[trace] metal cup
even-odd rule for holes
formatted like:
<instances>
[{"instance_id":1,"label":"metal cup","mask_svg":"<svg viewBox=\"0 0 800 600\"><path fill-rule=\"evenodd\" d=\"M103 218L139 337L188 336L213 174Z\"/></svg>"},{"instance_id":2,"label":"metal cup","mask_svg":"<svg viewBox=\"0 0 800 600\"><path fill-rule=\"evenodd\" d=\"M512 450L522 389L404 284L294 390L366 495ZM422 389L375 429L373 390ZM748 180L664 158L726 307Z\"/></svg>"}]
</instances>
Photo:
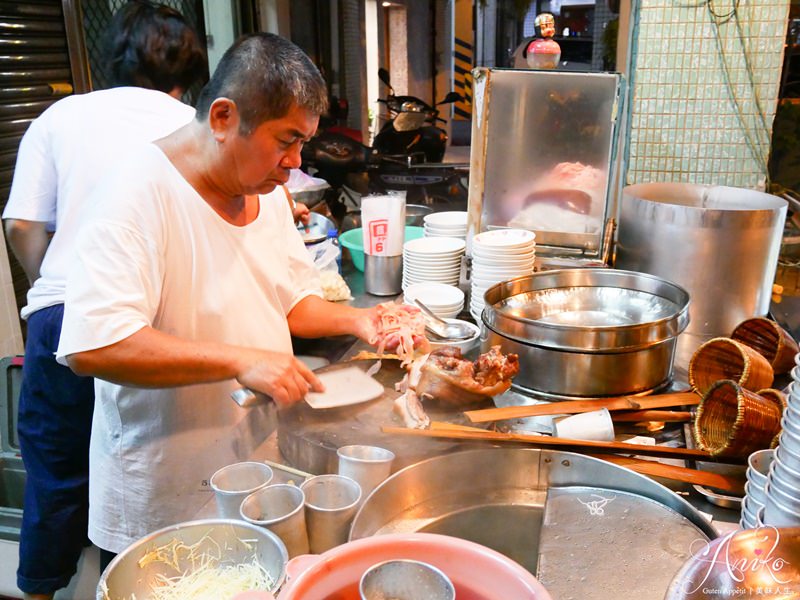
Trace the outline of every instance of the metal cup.
<instances>
[{"instance_id":1,"label":"metal cup","mask_svg":"<svg viewBox=\"0 0 800 600\"><path fill-rule=\"evenodd\" d=\"M351 524L358 508L361 497L360 485L351 478L339 475L318 475L307 480L300 486L305 495L305 514L310 550L314 554L320 554L347 541Z\"/></svg>"},{"instance_id":2,"label":"metal cup","mask_svg":"<svg viewBox=\"0 0 800 600\"><path fill-rule=\"evenodd\" d=\"M455 600L455 589L451 581L442 571L430 564L413 560L391 560L374 565L367 570L362 577L359 584L359 591L362 600L381 600L390 598L394 600Z\"/></svg>"},{"instance_id":3,"label":"metal cup","mask_svg":"<svg viewBox=\"0 0 800 600\"><path fill-rule=\"evenodd\" d=\"M244 499L253 492L268 485L273 477L273 470L268 466L259 462L240 462L223 467L215 472L210 479L210 486L214 491L219 518L240 519L240 507Z\"/></svg>"},{"instance_id":4,"label":"metal cup","mask_svg":"<svg viewBox=\"0 0 800 600\"><path fill-rule=\"evenodd\" d=\"M765 505L766 496L766 492L765 488L754 484L752 481L748 481L745 485L745 501L748 501L753 508L752 513L755 514L755 508ZM744 503L742 508L744 509Z\"/></svg>"},{"instance_id":5,"label":"metal cup","mask_svg":"<svg viewBox=\"0 0 800 600\"><path fill-rule=\"evenodd\" d=\"M746 473L748 480L762 487L765 485L770 466L774 459L775 450L771 449L763 449L751 453L748 458L748 469Z\"/></svg>"},{"instance_id":6,"label":"metal cup","mask_svg":"<svg viewBox=\"0 0 800 600\"><path fill-rule=\"evenodd\" d=\"M349 445L341 448L337 451L338 457L338 474L351 478L360 485L362 493L360 503L364 502L371 492L390 475L392 465L395 455L390 450L374 446L360 445Z\"/></svg>"},{"instance_id":7,"label":"metal cup","mask_svg":"<svg viewBox=\"0 0 800 600\"><path fill-rule=\"evenodd\" d=\"M287 484L276 484L267 486L249 495L241 504L241 517L245 520L256 525L265 527L280 537L287 549L289 558L310 552L304 511L305 495L301 488Z\"/></svg>"},{"instance_id":8,"label":"metal cup","mask_svg":"<svg viewBox=\"0 0 800 600\"><path fill-rule=\"evenodd\" d=\"M399 294L402 290L403 256L377 256L366 254L365 259L364 277L365 291L369 294L381 296L393 296Z\"/></svg>"}]
</instances>

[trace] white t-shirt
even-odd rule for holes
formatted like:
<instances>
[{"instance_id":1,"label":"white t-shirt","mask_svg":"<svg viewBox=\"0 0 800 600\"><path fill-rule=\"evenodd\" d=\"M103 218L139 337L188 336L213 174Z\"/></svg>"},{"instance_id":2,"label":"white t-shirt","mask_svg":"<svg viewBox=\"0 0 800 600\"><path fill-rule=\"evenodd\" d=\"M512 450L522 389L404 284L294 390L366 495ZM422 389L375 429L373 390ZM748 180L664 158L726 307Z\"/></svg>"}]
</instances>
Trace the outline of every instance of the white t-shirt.
<instances>
[{"instance_id":1,"label":"white t-shirt","mask_svg":"<svg viewBox=\"0 0 800 600\"><path fill-rule=\"evenodd\" d=\"M19 219L49 223L55 232L40 269L40 276L28 293L28 302L21 312L23 318L42 308L63 302L65 280L74 256L74 239L81 222L82 205L104 175L123 160L133 146L163 137L194 119L195 110L163 92L134 87L119 87L65 98L54 104L32 123L23 138L20 146L9 200L3 214L4 219Z\"/></svg>"},{"instance_id":2,"label":"white t-shirt","mask_svg":"<svg viewBox=\"0 0 800 600\"><path fill-rule=\"evenodd\" d=\"M95 202L77 241L75 268L69 274L62 334L57 356L62 363L66 355L110 345L147 326L184 339L220 342L290 353L292 349L286 315L303 297L318 293L318 275L293 223L286 196L281 188L261 199L258 218L248 226L235 226L223 220L195 191L154 144L129 156L123 168L101 184L96 199L112 198L114 202ZM211 497L206 482L215 470L227 464L247 459L268 434L266 408L242 409L229 396L240 385L233 381L165 389L139 389L96 380L96 399L90 451L90 539L102 548L117 552L152 530L196 517L198 511Z\"/></svg>"}]
</instances>

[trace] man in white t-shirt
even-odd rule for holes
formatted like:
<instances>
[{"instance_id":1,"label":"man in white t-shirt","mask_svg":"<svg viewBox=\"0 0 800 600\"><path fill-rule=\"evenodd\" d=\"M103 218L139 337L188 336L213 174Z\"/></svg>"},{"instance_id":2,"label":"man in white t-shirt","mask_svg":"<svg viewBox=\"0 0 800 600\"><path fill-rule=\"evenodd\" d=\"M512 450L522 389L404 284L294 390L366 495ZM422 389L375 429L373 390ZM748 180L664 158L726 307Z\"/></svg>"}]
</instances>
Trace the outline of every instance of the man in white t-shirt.
<instances>
[{"instance_id":1,"label":"man in white t-shirt","mask_svg":"<svg viewBox=\"0 0 800 600\"><path fill-rule=\"evenodd\" d=\"M301 400L309 390L322 389L314 373L292 356L291 335L306 337L352 334L372 344L381 338L378 309L358 309L321 300L316 271L292 221L291 208L281 187L292 168L299 168L301 145L313 135L328 98L325 83L309 58L290 42L273 34L255 34L240 39L226 52L198 101L196 120L135 154L96 193L96 199L113 193L114 203L99 203L79 235L76 265L70 273L58 360L67 362L76 372L98 377L90 457L90 539L107 553L116 553L152 530L194 518L211 496L205 481L221 466L250 458L269 433L267 406L244 409L232 402L230 393L242 386L270 395L279 406Z\"/></svg>"},{"instance_id":2,"label":"man in white t-shirt","mask_svg":"<svg viewBox=\"0 0 800 600\"><path fill-rule=\"evenodd\" d=\"M31 598L49 598L58 589L67 585L75 570L82 547L87 544L89 444L94 399L94 383L92 377L80 377L54 359L61 328L67 271L74 261L75 235L82 221L82 207L104 174L125 159L135 146L163 137L193 119L195 109L178 101L183 91L206 72L206 57L197 37L180 14L168 7L133 1L116 12L109 29L109 70L115 88L65 98L52 106L31 124L21 142L10 197L3 215L8 240L32 284L22 315L28 323L18 426L23 461L27 472L17 586ZM113 192L102 201L114 202Z\"/></svg>"}]
</instances>

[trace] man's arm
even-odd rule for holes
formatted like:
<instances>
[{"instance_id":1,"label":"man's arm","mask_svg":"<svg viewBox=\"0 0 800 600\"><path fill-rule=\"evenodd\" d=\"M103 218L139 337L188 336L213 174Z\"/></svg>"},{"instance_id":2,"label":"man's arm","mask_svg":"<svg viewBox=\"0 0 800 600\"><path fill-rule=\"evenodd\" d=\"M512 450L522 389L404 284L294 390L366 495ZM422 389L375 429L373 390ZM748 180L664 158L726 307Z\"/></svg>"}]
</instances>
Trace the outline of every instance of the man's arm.
<instances>
[{"instance_id":1,"label":"man's arm","mask_svg":"<svg viewBox=\"0 0 800 600\"><path fill-rule=\"evenodd\" d=\"M5 219L5 226L6 238L15 256L22 266L31 285L39 278L41 265L50 241L50 237L46 229L46 223L37 221L14 219Z\"/></svg>"},{"instance_id":2,"label":"man's arm","mask_svg":"<svg viewBox=\"0 0 800 600\"><path fill-rule=\"evenodd\" d=\"M287 317L290 331L293 336L304 338L314 338L339 335L354 335L371 345L378 342L378 319L376 309L361 309L326 301L313 294L305 297L294 306Z\"/></svg>"},{"instance_id":3,"label":"man's arm","mask_svg":"<svg viewBox=\"0 0 800 600\"><path fill-rule=\"evenodd\" d=\"M150 327L145 327L130 336L118 342L102 348L71 354L66 357L70 368L79 375L93 376L124 385L144 387L172 387L236 379L244 386L271 396L279 405L301 400L309 390L323 391L322 385L312 371L291 355L224 344L188 341L158 331Z\"/></svg>"}]
</instances>

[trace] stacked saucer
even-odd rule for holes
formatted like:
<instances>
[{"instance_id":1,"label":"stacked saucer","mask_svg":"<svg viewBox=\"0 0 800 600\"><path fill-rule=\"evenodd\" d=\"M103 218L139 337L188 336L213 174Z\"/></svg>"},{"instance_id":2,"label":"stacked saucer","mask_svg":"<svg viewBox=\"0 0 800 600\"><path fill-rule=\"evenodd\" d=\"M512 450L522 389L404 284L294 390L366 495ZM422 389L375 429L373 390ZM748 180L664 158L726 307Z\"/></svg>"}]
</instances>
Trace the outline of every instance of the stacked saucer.
<instances>
[{"instance_id":1,"label":"stacked saucer","mask_svg":"<svg viewBox=\"0 0 800 600\"><path fill-rule=\"evenodd\" d=\"M425 237L451 237L465 239L467 230L467 212L461 211L449 211L429 214L424 217L424 233Z\"/></svg>"},{"instance_id":2,"label":"stacked saucer","mask_svg":"<svg viewBox=\"0 0 800 600\"><path fill-rule=\"evenodd\" d=\"M446 284L454 286L458 284L460 276L462 257L465 252L466 243L462 239L442 237L444 238L420 238L406 242L403 247L403 272L402 287L404 291L409 286L415 283L426 282L433 282Z\"/></svg>"},{"instance_id":3,"label":"stacked saucer","mask_svg":"<svg viewBox=\"0 0 800 600\"><path fill-rule=\"evenodd\" d=\"M763 511L763 524L779 527L793 527L800 526L800 497L797 492L800 487L800 353L794 358L797 365L791 372L793 381L781 423L782 430L767 477L765 505Z\"/></svg>"},{"instance_id":4,"label":"stacked saucer","mask_svg":"<svg viewBox=\"0 0 800 600\"><path fill-rule=\"evenodd\" d=\"M484 294L486 290L499 282L522 276L530 275L533 271L535 254L535 233L521 229L501 229L483 232L472 238L472 263L470 312L479 324L484 306Z\"/></svg>"},{"instance_id":5,"label":"stacked saucer","mask_svg":"<svg viewBox=\"0 0 800 600\"><path fill-rule=\"evenodd\" d=\"M457 287L440 283L414 283L405 288L404 293L405 304L416 305L414 300L419 300L437 316L443 319L454 318L460 313L464 306L465 299L463 291Z\"/></svg>"}]
</instances>

